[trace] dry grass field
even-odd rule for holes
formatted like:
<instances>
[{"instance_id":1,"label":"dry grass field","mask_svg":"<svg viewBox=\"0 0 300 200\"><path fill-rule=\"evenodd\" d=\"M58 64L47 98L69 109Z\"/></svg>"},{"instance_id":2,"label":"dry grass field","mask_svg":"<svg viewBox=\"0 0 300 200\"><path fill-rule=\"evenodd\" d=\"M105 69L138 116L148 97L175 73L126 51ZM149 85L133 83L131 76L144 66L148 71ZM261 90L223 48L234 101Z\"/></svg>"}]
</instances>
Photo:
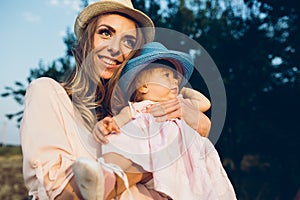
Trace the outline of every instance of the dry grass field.
<instances>
[{"instance_id":1,"label":"dry grass field","mask_svg":"<svg viewBox=\"0 0 300 200\"><path fill-rule=\"evenodd\" d=\"M22 173L22 156L20 147L16 146L17 147L10 147L0 146L0 199L3 200L23 200L27 199L27 191L24 185Z\"/></svg>"}]
</instances>

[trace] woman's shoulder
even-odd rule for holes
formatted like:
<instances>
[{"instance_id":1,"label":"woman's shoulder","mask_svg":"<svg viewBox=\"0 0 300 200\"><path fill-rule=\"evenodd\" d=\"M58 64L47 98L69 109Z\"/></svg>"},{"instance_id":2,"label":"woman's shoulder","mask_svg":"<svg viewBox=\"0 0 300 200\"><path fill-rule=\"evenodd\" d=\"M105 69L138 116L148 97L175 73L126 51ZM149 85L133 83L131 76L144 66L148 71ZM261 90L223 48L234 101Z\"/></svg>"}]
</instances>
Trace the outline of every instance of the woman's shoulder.
<instances>
[{"instance_id":1,"label":"woman's shoulder","mask_svg":"<svg viewBox=\"0 0 300 200\"><path fill-rule=\"evenodd\" d=\"M44 94L48 94L52 92L56 92L57 93L61 92L65 92L64 89L59 82L58 82L52 78L48 77L41 77L32 81L31 82L28 87L26 92L28 93L31 92Z\"/></svg>"},{"instance_id":2,"label":"woman's shoulder","mask_svg":"<svg viewBox=\"0 0 300 200\"><path fill-rule=\"evenodd\" d=\"M36 84L41 85L41 84L44 85L48 85L59 84L57 81L52 78L48 77L41 77L36 79L32 81L31 81L30 85L38 85Z\"/></svg>"}]
</instances>

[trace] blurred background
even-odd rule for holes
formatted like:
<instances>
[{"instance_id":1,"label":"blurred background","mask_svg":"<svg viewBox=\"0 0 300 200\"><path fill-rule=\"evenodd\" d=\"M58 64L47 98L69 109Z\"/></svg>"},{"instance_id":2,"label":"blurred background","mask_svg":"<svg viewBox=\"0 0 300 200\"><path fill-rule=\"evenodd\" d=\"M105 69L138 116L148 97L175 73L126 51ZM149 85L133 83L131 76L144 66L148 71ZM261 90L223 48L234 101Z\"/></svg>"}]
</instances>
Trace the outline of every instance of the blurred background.
<instances>
[{"instance_id":1,"label":"blurred background","mask_svg":"<svg viewBox=\"0 0 300 200\"><path fill-rule=\"evenodd\" d=\"M227 99L227 110L225 123L220 137L216 145L224 166L240 200L300 200L300 116L300 37L299 28L300 2L283 0L170 0L133 0L134 6L148 14L152 19L156 26L171 29L185 34L200 44L208 52L220 71L225 87ZM29 83L38 77L47 76L60 80L73 68L73 58L70 50L76 42L73 32L73 24L80 9L93 1L52 0L30 1L13 0L0 2L1 29L0 36L1 47L0 100L0 177L1 184L0 195L1 199L27 199L26 190L23 184L21 167L22 163L18 126L22 115L24 94ZM195 74L191 82L192 86L209 97L208 91L204 89ZM180 44L180 40L174 42Z\"/></svg>"}]
</instances>

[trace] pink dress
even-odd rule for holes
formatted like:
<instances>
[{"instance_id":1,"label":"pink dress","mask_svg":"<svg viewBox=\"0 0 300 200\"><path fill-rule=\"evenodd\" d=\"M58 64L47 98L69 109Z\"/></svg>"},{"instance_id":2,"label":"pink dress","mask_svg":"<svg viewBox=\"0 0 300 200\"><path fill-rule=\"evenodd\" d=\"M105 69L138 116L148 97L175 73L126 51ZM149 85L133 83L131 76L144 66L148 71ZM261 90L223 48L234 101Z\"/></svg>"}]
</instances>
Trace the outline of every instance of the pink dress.
<instances>
[{"instance_id":1,"label":"pink dress","mask_svg":"<svg viewBox=\"0 0 300 200\"><path fill-rule=\"evenodd\" d=\"M131 109L134 119L122 127L120 134L109 136L109 143L102 146L102 153L115 152L131 160L135 163L143 167L145 170L153 173L153 177L154 189L167 195L175 200L197 200L201 199L210 200L230 200L237 199L232 185L220 161L219 155L211 142L207 138L202 137L182 120L176 119L160 123L157 123L151 114L141 112L145 107L154 103L148 100L140 102L130 104Z\"/></svg>"},{"instance_id":2,"label":"pink dress","mask_svg":"<svg viewBox=\"0 0 300 200\"><path fill-rule=\"evenodd\" d=\"M45 200L48 199L53 199L60 194L73 175L71 166L77 157L86 157L96 160L101 154L101 146L94 140L92 135L84 126L81 118L78 112L74 107L70 99L61 85L52 79L48 78L41 78L32 81L26 92L25 101L25 107L20 131L21 133L21 143L23 154L23 173L25 184L29 191L29 195L33 195L33 199ZM130 188L132 194L135 199L147 200L158 199L164 199L157 192L147 189L144 185L138 184ZM120 199L127 199L128 195L124 192Z\"/></svg>"}]
</instances>

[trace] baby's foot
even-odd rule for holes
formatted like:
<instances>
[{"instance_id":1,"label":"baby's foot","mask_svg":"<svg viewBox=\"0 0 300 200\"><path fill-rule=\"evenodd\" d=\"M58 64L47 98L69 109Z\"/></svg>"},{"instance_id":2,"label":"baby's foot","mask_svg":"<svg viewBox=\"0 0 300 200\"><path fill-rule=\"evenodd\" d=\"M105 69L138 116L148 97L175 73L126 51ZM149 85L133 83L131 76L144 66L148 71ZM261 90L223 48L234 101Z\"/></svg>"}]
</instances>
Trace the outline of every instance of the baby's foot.
<instances>
[{"instance_id":1,"label":"baby's foot","mask_svg":"<svg viewBox=\"0 0 300 200\"><path fill-rule=\"evenodd\" d=\"M78 158L74 163L72 167L74 174L75 179L81 193L82 197L86 200L102 200L104 199L105 183L105 177L104 179L102 168L98 162L94 160L87 158Z\"/></svg>"}]
</instances>

